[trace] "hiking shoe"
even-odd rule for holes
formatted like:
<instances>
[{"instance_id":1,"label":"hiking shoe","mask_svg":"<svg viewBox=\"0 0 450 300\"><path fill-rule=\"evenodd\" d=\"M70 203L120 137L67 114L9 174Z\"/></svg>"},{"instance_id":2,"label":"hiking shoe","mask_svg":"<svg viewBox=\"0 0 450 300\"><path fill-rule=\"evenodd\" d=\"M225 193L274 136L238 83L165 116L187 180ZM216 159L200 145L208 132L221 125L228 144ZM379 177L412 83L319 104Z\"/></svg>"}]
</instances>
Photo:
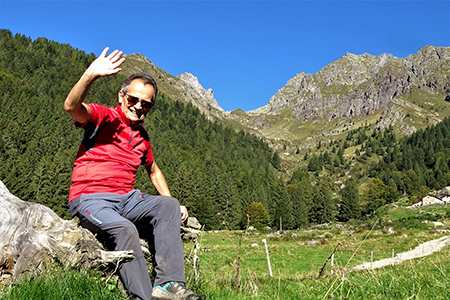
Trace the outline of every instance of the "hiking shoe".
<instances>
[{"instance_id":1,"label":"hiking shoe","mask_svg":"<svg viewBox=\"0 0 450 300\"><path fill-rule=\"evenodd\" d=\"M202 300L201 296L194 292L187 289L183 283L172 282L168 282L167 284L155 286L152 293L152 299L159 300L173 299L176 300Z\"/></svg>"}]
</instances>

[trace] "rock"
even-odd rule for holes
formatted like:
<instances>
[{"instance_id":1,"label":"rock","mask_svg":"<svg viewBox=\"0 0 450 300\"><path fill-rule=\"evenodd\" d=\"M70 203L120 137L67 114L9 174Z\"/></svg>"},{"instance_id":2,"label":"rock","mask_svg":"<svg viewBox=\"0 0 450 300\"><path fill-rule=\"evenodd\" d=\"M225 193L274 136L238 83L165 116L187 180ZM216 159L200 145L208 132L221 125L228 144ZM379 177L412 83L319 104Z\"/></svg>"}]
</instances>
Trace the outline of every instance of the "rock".
<instances>
[{"instance_id":1,"label":"rock","mask_svg":"<svg viewBox=\"0 0 450 300\"><path fill-rule=\"evenodd\" d=\"M446 226L441 222L431 222L433 223L435 227L440 226Z\"/></svg>"},{"instance_id":2,"label":"rock","mask_svg":"<svg viewBox=\"0 0 450 300\"><path fill-rule=\"evenodd\" d=\"M193 241L197 241L199 237L201 232L200 230L202 226L195 217L188 217L187 221L186 222L186 226L182 226L180 227L181 231L181 236L183 240Z\"/></svg>"},{"instance_id":3,"label":"rock","mask_svg":"<svg viewBox=\"0 0 450 300\"><path fill-rule=\"evenodd\" d=\"M40 204L23 201L11 194L0 180L0 204L2 210L0 214L0 250L0 269L2 274L11 274L14 278L18 278L24 273L39 274L53 261L58 261L67 267L78 266L85 268L92 268L100 266L106 266L111 263L116 265L119 261L130 260L134 257L133 251L105 251L103 247L95 238L91 232L79 226L77 217L69 221L63 220L50 209Z\"/></svg>"},{"instance_id":4,"label":"rock","mask_svg":"<svg viewBox=\"0 0 450 300\"><path fill-rule=\"evenodd\" d=\"M195 217L189 217L186 224L186 227L194 229L200 230L202 226L199 222Z\"/></svg>"},{"instance_id":5,"label":"rock","mask_svg":"<svg viewBox=\"0 0 450 300\"><path fill-rule=\"evenodd\" d=\"M270 233L265 237L280 237L282 236L280 232L279 231L275 231L277 232Z\"/></svg>"},{"instance_id":6,"label":"rock","mask_svg":"<svg viewBox=\"0 0 450 300\"><path fill-rule=\"evenodd\" d=\"M309 241L302 244L305 245L312 246L321 245L321 244L320 242L313 239Z\"/></svg>"},{"instance_id":7,"label":"rock","mask_svg":"<svg viewBox=\"0 0 450 300\"><path fill-rule=\"evenodd\" d=\"M387 233L390 234L395 234L396 232L392 229L394 228L388 228Z\"/></svg>"},{"instance_id":8,"label":"rock","mask_svg":"<svg viewBox=\"0 0 450 300\"><path fill-rule=\"evenodd\" d=\"M425 77L438 72L442 65L449 65L450 49L445 47L437 47L427 46L407 58L398 58L386 53L376 56L368 54L356 55L349 53L326 66L314 75L302 73L298 74L288 81L270 100L266 108L257 109L262 113L269 111L272 115L286 107L292 107L297 120L307 120L326 112L324 117L328 120L361 116L386 108L392 99L397 96L410 91L412 87L422 84L433 92L446 93L446 87L449 79L443 76Z\"/></svg>"},{"instance_id":9,"label":"rock","mask_svg":"<svg viewBox=\"0 0 450 300\"><path fill-rule=\"evenodd\" d=\"M198 233L192 232L186 232L181 235L182 239L188 241L196 241L198 239L199 235Z\"/></svg>"},{"instance_id":10,"label":"rock","mask_svg":"<svg viewBox=\"0 0 450 300\"><path fill-rule=\"evenodd\" d=\"M437 197L439 199L441 199L445 197L449 197L450 195L450 187L447 187L443 188L440 192Z\"/></svg>"},{"instance_id":11,"label":"rock","mask_svg":"<svg viewBox=\"0 0 450 300\"><path fill-rule=\"evenodd\" d=\"M192 97L192 101L197 107L200 102L204 108L210 106L220 111L224 111L218 104L214 96L212 89L205 90L199 82L197 77L190 73L184 73L176 77L182 81L178 81L177 85L180 85L179 89L186 91L185 95L189 95ZM185 83L185 86L181 85L181 83Z\"/></svg>"}]
</instances>

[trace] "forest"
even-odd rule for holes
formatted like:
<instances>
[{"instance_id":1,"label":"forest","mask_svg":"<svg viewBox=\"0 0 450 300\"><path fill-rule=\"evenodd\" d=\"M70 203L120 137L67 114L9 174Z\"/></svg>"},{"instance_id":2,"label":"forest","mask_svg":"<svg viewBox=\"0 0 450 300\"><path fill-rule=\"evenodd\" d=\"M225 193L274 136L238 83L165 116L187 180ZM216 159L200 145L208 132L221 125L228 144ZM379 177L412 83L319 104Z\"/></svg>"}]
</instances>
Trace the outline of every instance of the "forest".
<instances>
[{"instance_id":1,"label":"forest","mask_svg":"<svg viewBox=\"0 0 450 300\"><path fill-rule=\"evenodd\" d=\"M62 44L42 38L34 40L18 34L13 36L9 30L0 30L0 37L0 178L13 194L24 200L41 203L51 208L63 218L69 218L67 202L74 159L82 138L83 131L75 128L72 117L63 110L63 103L68 93L95 56ZM278 177L276 156L266 143L259 138L241 131L237 132L220 124L208 121L193 105L171 100L161 92L144 125L150 135L155 159L163 172L173 195L208 229L239 228L247 223L246 212L252 202L261 203L266 213L265 225L270 225L271 220L280 215L279 211L284 205L283 201L289 198L282 182ZM86 101L116 107L118 90L125 76L119 75L98 80L89 92ZM136 188L149 193L156 193L144 169L140 167L136 180Z\"/></svg>"},{"instance_id":2,"label":"forest","mask_svg":"<svg viewBox=\"0 0 450 300\"><path fill-rule=\"evenodd\" d=\"M161 91L144 125L150 136L155 159L165 176L172 194L208 229L239 229L250 225L259 227L266 226L287 229L303 227L309 224L364 218L386 204L397 201L406 195L411 203L432 191L450 184L450 132L448 119L405 138L397 138L392 128L385 131L370 131L367 126L350 131L345 139L318 146L312 154L305 154L306 168L296 170L287 182L282 181L284 169L280 166L280 157L262 139L241 130L237 131L218 122L209 121L194 105L171 99ZM13 194L24 200L44 204L64 218L69 218L67 202L74 159L83 135L83 130L75 128L72 117L63 110L63 103L70 90L95 57L73 47L43 38L31 39L19 34L14 35L8 30L0 30L0 178ZM120 74L96 81L85 100L108 106L116 106L118 90L125 77ZM136 180L136 188L148 193L156 193L144 169L140 167ZM353 158L364 167L351 170L349 157L344 156L344 150L357 145ZM345 174L347 171L352 174L341 189L331 181L332 174ZM329 176L320 176L324 169Z\"/></svg>"}]
</instances>

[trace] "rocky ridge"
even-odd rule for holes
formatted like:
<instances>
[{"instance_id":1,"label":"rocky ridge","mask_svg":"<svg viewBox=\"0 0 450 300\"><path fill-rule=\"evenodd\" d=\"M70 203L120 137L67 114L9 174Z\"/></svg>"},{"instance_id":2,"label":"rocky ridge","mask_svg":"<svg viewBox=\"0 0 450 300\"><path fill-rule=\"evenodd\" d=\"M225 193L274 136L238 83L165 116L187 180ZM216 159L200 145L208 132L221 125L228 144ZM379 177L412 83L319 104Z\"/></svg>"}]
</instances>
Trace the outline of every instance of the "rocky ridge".
<instances>
[{"instance_id":1,"label":"rocky ridge","mask_svg":"<svg viewBox=\"0 0 450 300\"><path fill-rule=\"evenodd\" d=\"M414 88L419 88L431 93L439 93L445 99L450 99L450 76L444 72L450 68L450 48L426 46L417 53L404 58L398 58L386 53L378 56L367 54L357 55L349 53L326 66L314 75L302 73L298 74L294 77L272 97L267 105L259 109L249 112L250 115L267 114L274 114L287 107L292 107L295 120L306 120L321 117L330 120L337 118L346 118L370 114L387 107L390 102L396 97L409 92Z\"/></svg>"},{"instance_id":2,"label":"rocky ridge","mask_svg":"<svg viewBox=\"0 0 450 300\"><path fill-rule=\"evenodd\" d=\"M131 54L124 65L124 73L147 72L154 76L161 91L174 99L191 103L210 119L236 123L247 130L264 137L273 147L294 148L314 147L320 136L332 137L358 125L356 120L362 122L371 118L375 128L383 130L393 125L400 134L410 134L430 124L436 124L450 114L450 47L439 47L427 46L405 58L399 58L386 53L377 56L366 53L359 55L348 53L324 67L317 74L300 73L289 80L270 100L267 105L252 111L245 112L239 109L231 112L224 112L217 102L211 89L205 90L199 82L198 78L189 73L173 76L154 65L151 61L139 54Z\"/></svg>"},{"instance_id":3,"label":"rocky ridge","mask_svg":"<svg viewBox=\"0 0 450 300\"><path fill-rule=\"evenodd\" d=\"M211 120L223 118L223 110L218 104L215 98L212 89L205 90L195 76L189 73L184 73L178 76L173 76L158 67L152 62L144 56L140 54L130 54L127 58L122 68L124 74L128 76L132 74L141 72L151 74L157 82L159 90L175 100L192 103L196 107Z\"/></svg>"}]
</instances>

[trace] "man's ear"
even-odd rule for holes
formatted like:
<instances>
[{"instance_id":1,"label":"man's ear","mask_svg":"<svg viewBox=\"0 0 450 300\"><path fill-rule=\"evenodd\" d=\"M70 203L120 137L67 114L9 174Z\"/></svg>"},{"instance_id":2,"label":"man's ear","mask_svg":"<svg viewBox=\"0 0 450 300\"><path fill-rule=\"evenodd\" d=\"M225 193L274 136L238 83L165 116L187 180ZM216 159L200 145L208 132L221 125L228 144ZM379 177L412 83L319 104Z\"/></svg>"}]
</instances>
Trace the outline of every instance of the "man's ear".
<instances>
[{"instance_id":1,"label":"man's ear","mask_svg":"<svg viewBox=\"0 0 450 300\"><path fill-rule=\"evenodd\" d=\"M122 90L121 89L118 93L118 100L121 105L122 103L124 94Z\"/></svg>"}]
</instances>

